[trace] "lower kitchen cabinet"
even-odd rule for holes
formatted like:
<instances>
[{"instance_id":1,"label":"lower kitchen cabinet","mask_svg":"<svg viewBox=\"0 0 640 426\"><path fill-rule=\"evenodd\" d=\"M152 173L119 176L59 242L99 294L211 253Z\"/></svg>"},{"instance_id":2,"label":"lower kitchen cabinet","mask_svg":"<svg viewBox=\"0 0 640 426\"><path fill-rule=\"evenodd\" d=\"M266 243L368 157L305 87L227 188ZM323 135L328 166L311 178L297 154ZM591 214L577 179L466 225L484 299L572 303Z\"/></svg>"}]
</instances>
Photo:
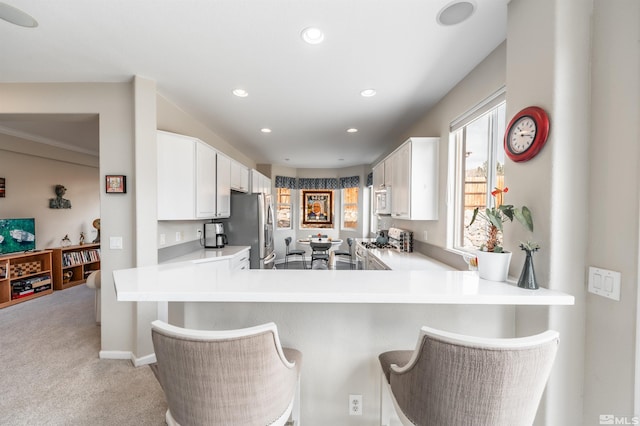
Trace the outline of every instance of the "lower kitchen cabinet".
<instances>
[{"instance_id":1,"label":"lower kitchen cabinet","mask_svg":"<svg viewBox=\"0 0 640 426\"><path fill-rule=\"evenodd\" d=\"M52 278L52 259L50 250L42 250L35 252L10 254L8 255L0 256L0 308L6 307L42 296L53 293Z\"/></svg>"}]
</instances>

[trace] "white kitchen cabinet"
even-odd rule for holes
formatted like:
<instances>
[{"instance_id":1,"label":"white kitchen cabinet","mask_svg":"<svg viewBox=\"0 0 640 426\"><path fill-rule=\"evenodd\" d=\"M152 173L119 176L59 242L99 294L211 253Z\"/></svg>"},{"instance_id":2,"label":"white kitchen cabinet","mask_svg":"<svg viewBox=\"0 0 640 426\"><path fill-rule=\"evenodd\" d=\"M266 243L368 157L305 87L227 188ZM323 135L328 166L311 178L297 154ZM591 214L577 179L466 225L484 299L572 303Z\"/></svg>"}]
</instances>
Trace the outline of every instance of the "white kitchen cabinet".
<instances>
[{"instance_id":1,"label":"white kitchen cabinet","mask_svg":"<svg viewBox=\"0 0 640 426\"><path fill-rule=\"evenodd\" d=\"M372 168L373 174L373 189L375 190L380 188L389 187L392 185L392 174L393 172L392 155L389 156L377 164Z\"/></svg>"},{"instance_id":2,"label":"white kitchen cabinet","mask_svg":"<svg viewBox=\"0 0 640 426\"><path fill-rule=\"evenodd\" d=\"M231 160L231 189L237 191L247 193L249 190L249 169L242 164L234 160Z\"/></svg>"},{"instance_id":3,"label":"white kitchen cabinet","mask_svg":"<svg viewBox=\"0 0 640 426\"><path fill-rule=\"evenodd\" d=\"M196 175L196 209L195 218L202 219L214 217L216 213L216 193L217 189L216 160L216 152L213 148L201 141L196 140L196 165L195 169Z\"/></svg>"},{"instance_id":4,"label":"white kitchen cabinet","mask_svg":"<svg viewBox=\"0 0 640 426\"><path fill-rule=\"evenodd\" d=\"M216 151L208 145L195 138L162 131L158 131L157 140L157 155L158 165L157 174L158 192L157 196L158 220L186 220L215 218L216 190Z\"/></svg>"},{"instance_id":5,"label":"white kitchen cabinet","mask_svg":"<svg viewBox=\"0 0 640 426\"><path fill-rule=\"evenodd\" d=\"M438 220L438 154L439 138L417 137L408 140L391 154L392 174L391 186L393 190L391 202L393 218L412 220Z\"/></svg>"},{"instance_id":6,"label":"white kitchen cabinet","mask_svg":"<svg viewBox=\"0 0 640 426\"><path fill-rule=\"evenodd\" d=\"M260 193L271 194L271 179L254 169L251 169L251 182L252 180L251 191L253 193Z\"/></svg>"},{"instance_id":7,"label":"white kitchen cabinet","mask_svg":"<svg viewBox=\"0 0 640 426\"><path fill-rule=\"evenodd\" d=\"M392 217L403 218L410 218L411 201L410 197L411 177L411 143L405 143L394 152L390 159L392 166L392 173L391 184L393 189L391 205L391 213Z\"/></svg>"},{"instance_id":8,"label":"white kitchen cabinet","mask_svg":"<svg viewBox=\"0 0 640 426\"><path fill-rule=\"evenodd\" d=\"M216 158L216 174L217 180L215 218L226 218L230 217L231 178L231 159L220 153L217 153Z\"/></svg>"},{"instance_id":9,"label":"white kitchen cabinet","mask_svg":"<svg viewBox=\"0 0 640 426\"><path fill-rule=\"evenodd\" d=\"M385 173L384 166L384 161L381 162L372 167L373 177L372 185L374 190L384 187L384 177Z\"/></svg>"},{"instance_id":10,"label":"white kitchen cabinet","mask_svg":"<svg viewBox=\"0 0 640 426\"><path fill-rule=\"evenodd\" d=\"M230 269L234 271L241 270L246 270L250 269L250 249L246 249L235 255L230 261Z\"/></svg>"}]
</instances>

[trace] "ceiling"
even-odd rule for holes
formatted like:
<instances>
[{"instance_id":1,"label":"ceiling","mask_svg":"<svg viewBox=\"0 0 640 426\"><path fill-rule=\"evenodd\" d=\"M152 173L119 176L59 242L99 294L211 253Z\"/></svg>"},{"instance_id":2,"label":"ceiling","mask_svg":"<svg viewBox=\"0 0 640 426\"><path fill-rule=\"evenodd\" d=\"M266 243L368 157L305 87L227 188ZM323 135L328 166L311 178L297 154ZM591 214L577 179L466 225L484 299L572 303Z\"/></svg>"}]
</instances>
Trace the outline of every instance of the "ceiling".
<instances>
[{"instance_id":1,"label":"ceiling","mask_svg":"<svg viewBox=\"0 0 640 426\"><path fill-rule=\"evenodd\" d=\"M467 0L476 6L472 16L460 24L447 27L437 22L438 13L453 1L449 0L29 0L3 0L37 19L37 28L23 28L0 20L0 82L127 82L136 74L156 81L158 92L257 162L299 168L333 168L371 163L398 143L401 135L506 38L507 0ZM54 142L98 153L95 137L78 137L84 127L95 126L91 117L72 116L27 117L0 115L0 132L28 134L31 130L41 142ZM300 32L308 26L318 27L326 34L323 43L311 46L302 40ZM236 88L246 89L248 96L240 99L231 93ZM361 90L374 88L378 94L367 98L360 95ZM262 133L261 128L270 128L272 133ZM347 133L348 128L357 128L357 133Z\"/></svg>"}]
</instances>

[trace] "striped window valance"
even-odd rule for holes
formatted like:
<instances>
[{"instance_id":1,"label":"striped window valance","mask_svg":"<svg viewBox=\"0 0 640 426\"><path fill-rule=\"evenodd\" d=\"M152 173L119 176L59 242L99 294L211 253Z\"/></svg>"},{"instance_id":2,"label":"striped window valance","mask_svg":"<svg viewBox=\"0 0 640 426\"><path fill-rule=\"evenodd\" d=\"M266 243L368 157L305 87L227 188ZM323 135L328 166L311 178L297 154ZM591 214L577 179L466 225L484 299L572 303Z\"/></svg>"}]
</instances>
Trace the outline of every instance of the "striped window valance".
<instances>
[{"instance_id":1,"label":"striped window valance","mask_svg":"<svg viewBox=\"0 0 640 426\"><path fill-rule=\"evenodd\" d=\"M348 188L359 187L360 183L360 177L358 176L353 176L349 177L343 177L339 179L340 187L341 188Z\"/></svg>"},{"instance_id":2,"label":"striped window valance","mask_svg":"<svg viewBox=\"0 0 640 426\"><path fill-rule=\"evenodd\" d=\"M367 176L367 181L366 186L372 186L373 184L373 172L370 172Z\"/></svg>"},{"instance_id":3,"label":"striped window valance","mask_svg":"<svg viewBox=\"0 0 640 426\"><path fill-rule=\"evenodd\" d=\"M334 178L298 178L298 189L338 189L338 179Z\"/></svg>"},{"instance_id":4,"label":"striped window valance","mask_svg":"<svg viewBox=\"0 0 640 426\"><path fill-rule=\"evenodd\" d=\"M276 176L275 179L275 187L277 188L281 188L296 189L296 184L297 178L293 177L280 176Z\"/></svg>"}]
</instances>

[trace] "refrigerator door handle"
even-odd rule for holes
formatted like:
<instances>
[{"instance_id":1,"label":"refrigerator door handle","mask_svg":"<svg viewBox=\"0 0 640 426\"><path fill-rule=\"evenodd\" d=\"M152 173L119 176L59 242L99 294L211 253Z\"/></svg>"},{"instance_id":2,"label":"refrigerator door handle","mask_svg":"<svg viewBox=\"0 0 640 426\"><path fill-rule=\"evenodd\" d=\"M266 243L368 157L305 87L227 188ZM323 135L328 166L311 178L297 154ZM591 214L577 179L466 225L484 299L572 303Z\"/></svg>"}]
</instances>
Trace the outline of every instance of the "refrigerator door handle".
<instances>
[{"instance_id":1,"label":"refrigerator door handle","mask_svg":"<svg viewBox=\"0 0 640 426\"><path fill-rule=\"evenodd\" d=\"M272 262L275 260L276 256L276 252L274 251L268 256L264 259L263 260L263 264L267 264Z\"/></svg>"}]
</instances>

